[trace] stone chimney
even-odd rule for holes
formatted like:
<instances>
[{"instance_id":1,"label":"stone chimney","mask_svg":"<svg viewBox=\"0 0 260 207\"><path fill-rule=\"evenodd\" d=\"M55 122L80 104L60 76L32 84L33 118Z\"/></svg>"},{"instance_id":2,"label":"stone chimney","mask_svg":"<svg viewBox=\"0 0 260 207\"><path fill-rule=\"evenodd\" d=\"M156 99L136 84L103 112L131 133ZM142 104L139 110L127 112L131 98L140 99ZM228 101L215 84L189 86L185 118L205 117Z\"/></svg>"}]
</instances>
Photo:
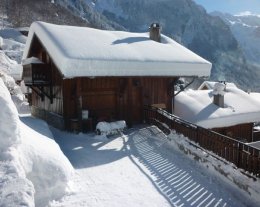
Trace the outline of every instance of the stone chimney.
<instances>
[{"instance_id":1,"label":"stone chimney","mask_svg":"<svg viewBox=\"0 0 260 207\"><path fill-rule=\"evenodd\" d=\"M218 106L222 108L224 108L224 102L225 84L221 83L217 83L214 85L213 92L213 103Z\"/></svg>"},{"instance_id":2,"label":"stone chimney","mask_svg":"<svg viewBox=\"0 0 260 207\"><path fill-rule=\"evenodd\" d=\"M150 39L158 42L161 42L161 38L160 31L161 29L159 23L152 23L150 27L149 26Z\"/></svg>"}]
</instances>

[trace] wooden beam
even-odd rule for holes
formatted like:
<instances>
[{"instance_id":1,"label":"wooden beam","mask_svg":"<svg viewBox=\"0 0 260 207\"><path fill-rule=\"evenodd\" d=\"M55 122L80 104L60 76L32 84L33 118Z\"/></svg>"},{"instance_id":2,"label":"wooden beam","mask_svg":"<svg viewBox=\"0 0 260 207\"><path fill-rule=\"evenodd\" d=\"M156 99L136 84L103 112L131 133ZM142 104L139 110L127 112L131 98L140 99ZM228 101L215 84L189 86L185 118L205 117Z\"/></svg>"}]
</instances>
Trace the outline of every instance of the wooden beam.
<instances>
[{"instance_id":1,"label":"wooden beam","mask_svg":"<svg viewBox=\"0 0 260 207\"><path fill-rule=\"evenodd\" d=\"M127 106L128 104L127 111L127 118L128 126L131 127L133 123L133 115L132 117L133 111L133 99L132 95L133 97L132 90L133 90L132 83L132 78L128 78L127 91L128 95L127 97L128 101Z\"/></svg>"}]
</instances>

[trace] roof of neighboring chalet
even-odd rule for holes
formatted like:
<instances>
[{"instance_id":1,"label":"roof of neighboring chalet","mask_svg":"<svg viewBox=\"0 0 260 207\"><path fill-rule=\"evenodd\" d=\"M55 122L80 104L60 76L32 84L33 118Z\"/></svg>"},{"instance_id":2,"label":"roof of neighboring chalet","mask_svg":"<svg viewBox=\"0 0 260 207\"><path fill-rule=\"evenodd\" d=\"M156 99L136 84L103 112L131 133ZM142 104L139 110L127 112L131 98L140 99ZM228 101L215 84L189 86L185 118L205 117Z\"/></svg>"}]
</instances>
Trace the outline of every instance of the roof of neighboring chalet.
<instances>
[{"instance_id":1,"label":"roof of neighboring chalet","mask_svg":"<svg viewBox=\"0 0 260 207\"><path fill-rule=\"evenodd\" d=\"M260 103L260 93L256 92L251 92L249 93L250 97L251 97L257 101L259 101Z\"/></svg>"},{"instance_id":2,"label":"roof of neighboring chalet","mask_svg":"<svg viewBox=\"0 0 260 207\"><path fill-rule=\"evenodd\" d=\"M205 88L208 89L213 89L214 87L214 85L218 82L210 81L205 81L199 86L198 90L201 90ZM237 87L234 83L228 82L223 83L228 87Z\"/></svg>"},{"instance_id":3,"label":"roof of neighboring chalet","mask_svg":"<svg viewBox=\"0 0 260 207\"><path fill-rule=\"evenodd\" d=\"M22 65L35 64L44 64L39 58L33 57L32 57L22 60Z\"/></svg>"},{"instance_id":4,"label":"roof of neighboring chalet","mask_svg":"<svg viewBox=\"0 0 260 207\"><path fill-rule=\"evenodd\" d=\"M134 33L119 31L107 31L84 27L80 27L57 25L41 22L35 22L31 25L24 53L23 59L28 58L29 51L33 43L33 37L37 36L64 77L69 78L74 77L117 76L197 76L201 77L210 75L211 68L212 64L183 46L166 36L162 35L162 42L160 43L150 40L148 33Z\"/></svg>"},{"instance_id":5,"label":"roof of neighboring chalet","mask_svg":"<svg viewBox=\"0 0 260 207\"><path fill-rule=\"evenodd\" d=\"M226 87L224 94L224 108L219 107L213 103L213 90L188 90L181 93L175 97L175 104L174 113L181 118L190 122L206 128L216 128L232 126L240 124L249 123L260 122L260 102L254 99L247 93L235 87Z\"/></svg>"},{"instance_id":6,"label":"roof of neighboring chalet","mask_svg":"<svg viewBox=\"0 0 260 207\"><path fill-rule=\"evenodd\" d=\"M255 142L247 143L247 145L251 146L260 150L260 141Z\"/></svg>"}]
</instances>

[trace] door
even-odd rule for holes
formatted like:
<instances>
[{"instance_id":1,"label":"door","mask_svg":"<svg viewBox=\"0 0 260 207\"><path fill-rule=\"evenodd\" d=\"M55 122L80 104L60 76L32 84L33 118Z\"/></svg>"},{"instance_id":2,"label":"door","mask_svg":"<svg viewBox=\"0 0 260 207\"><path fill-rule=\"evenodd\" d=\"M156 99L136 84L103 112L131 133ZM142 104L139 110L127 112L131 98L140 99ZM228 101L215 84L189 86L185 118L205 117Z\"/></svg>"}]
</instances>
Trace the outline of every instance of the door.
<instances>
[{"instance_id":1,"label":"door","mask_svg":"<svg viewBox=\"0 0 260 207\"><path fill-rule=\"evenodd\" d=\"M134 124L138 123L142 123L143 117L143 105L141 81L140 79L133 79L132 82L132 94L131 92L132 98L132 123Z\"/></svg>"}]
</instances>

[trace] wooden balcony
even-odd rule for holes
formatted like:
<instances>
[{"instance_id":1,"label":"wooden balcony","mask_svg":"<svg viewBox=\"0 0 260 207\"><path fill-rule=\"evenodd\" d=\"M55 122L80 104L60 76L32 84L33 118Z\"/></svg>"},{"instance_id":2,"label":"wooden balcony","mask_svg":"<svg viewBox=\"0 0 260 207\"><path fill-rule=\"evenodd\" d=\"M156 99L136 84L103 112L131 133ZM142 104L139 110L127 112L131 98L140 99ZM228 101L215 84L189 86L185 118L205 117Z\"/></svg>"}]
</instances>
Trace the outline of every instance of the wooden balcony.
<instances>
[{"instance_id":1,"label":"wooden balcony","mask_svg":"<svg viewBox=\"0 0 260 207\"><path fill-rule=\"evenodd\" d=\"M53 103L53 93L51 69L47 64L41 63L31 63L23 65L23 73L22 78L24 81L25 85L31 88L36 94L40 96L42 101L43 101L45 97L49 98L51 103Z\"/></svg>"},{"instance_id":2,"label":"wooden balcony","mask_svg":"<svg viewBox=\"0 0 260 207\"><path fill-rule=\"evenodd\" d=\"M23 79L26 86L49 86L51 83L51 71L49 67L45 64L35 64L31 63L33 64L24 65L23 68Z\"/></svg>"}]
</instances>

